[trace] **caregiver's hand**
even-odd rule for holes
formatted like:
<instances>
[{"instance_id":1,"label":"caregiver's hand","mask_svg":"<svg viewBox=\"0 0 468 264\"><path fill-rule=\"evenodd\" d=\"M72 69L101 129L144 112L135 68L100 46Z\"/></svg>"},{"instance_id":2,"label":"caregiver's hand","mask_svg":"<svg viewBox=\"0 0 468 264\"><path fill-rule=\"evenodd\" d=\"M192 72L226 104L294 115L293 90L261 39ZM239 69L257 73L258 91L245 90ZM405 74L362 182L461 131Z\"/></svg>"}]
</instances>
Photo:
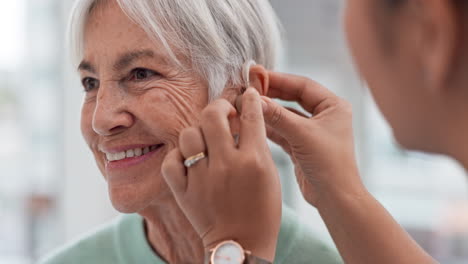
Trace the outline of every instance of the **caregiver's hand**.
<instances>
[{"instance_id":1,"label":"caregiver's hand","mask_svg":"<svg viewBox=\"0 0 468 264\"><path fill-rule=\"evenodd\" d=\"M306 200L314 206L318 206L321 200L332 195L345 193L359 196L363 189L356 165L354 149L351 105L317 83L307 78L286 74L270 72L270 87L268 97L298 102L312 117L305 116L296 111L291 111L266 97L261 97L267 104L265 114L265 120L268 125L268 137L281 146L291 157L295 165L296 176L302 192Z\"/></svg>"},{"instance_id":2,"label":"caregiver's hand","mask_svg":"<svg viewBox=\"0 0 468 264\"><path fill-rule=\"evenodd\" d=\"M422 250L370 193L364 187L359 176L354 154L351 108L349 104L315 82L302 77L277 73L270 73L270 84L269 97L299 102L313 117L308 118L298 112L288 110L268 98L262 98L267 104L264 114L265 121L269 126L269 137L283 147L290 155L295 163L296 175L303 194L306 200L317 208L345 262L349 264L393 264L436 263L427 253Z\"/></svg>"},{"instance_id":3,"label":"caregiver's hand","mask_svg":"<svg viewBox=\"0 0 468 264\"><path fill-rule=\"evenodd\" d=\"M201 116L200 128L191 127L183 131L180 136L179 148L168 154L162 167L164 177L172 190L178 203L202 239L206 250L210 249L218 243L224 240L236 240L247 250L251 250L253 255L273 262L280 225L281 213L281 192L279 178L266 139L266 134L262 110L262 102L258 93L255 89L249 88L242 98L244 106L240 118L232 104L222 99L215 101L205 108ZM201 152L207 153L207 157L189 168L185 168L183 163L185 159ZM231 133L230 122L231 118L239 118L240 125L239 144L237 145Z\"/></svg>"}]
</instances>

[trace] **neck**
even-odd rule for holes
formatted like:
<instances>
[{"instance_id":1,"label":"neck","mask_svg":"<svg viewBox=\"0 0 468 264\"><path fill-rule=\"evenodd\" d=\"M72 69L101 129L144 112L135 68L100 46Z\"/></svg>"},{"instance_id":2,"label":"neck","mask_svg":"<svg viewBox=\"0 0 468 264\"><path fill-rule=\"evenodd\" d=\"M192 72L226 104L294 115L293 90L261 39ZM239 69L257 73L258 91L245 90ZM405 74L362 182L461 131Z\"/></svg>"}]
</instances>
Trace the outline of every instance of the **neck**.
<instances>
[{"instance_id":1,"label":"neck","mask_svg":"<svg viewBox=\"0 0 468 264\"><path fill-rule=\"evenodd\" d=\"M147 238L150 244L160 257L169 263L203 263L204 259L204 250L202 242L199 236L194 229L177 204L173 196L168 200L163 202L163 205L153 205L139 213L145 220Z\"/></svg>"}]
</instances>

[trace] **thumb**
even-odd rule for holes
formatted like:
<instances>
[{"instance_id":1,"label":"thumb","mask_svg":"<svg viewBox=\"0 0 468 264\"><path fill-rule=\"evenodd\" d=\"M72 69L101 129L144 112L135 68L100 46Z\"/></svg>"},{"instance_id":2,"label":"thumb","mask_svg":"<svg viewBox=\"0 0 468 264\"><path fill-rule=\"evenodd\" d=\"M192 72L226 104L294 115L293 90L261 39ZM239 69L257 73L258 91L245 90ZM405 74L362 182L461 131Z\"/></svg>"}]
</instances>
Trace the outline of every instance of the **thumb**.
<instances>
[{"instance_id":1,"label":"thumb","mask_svg":"<svg viewBox=\"0 0 468 264\"><path fill-rule=\"evenodd\" d=\"M297 133L301 123L306 121L304 117L293 112L287 109L274 101L268 97L261 96L261 98L264 103L262 105L265 123L268 125L276 132L287 140L293 139Z\"/></svg>"}]
</instances>

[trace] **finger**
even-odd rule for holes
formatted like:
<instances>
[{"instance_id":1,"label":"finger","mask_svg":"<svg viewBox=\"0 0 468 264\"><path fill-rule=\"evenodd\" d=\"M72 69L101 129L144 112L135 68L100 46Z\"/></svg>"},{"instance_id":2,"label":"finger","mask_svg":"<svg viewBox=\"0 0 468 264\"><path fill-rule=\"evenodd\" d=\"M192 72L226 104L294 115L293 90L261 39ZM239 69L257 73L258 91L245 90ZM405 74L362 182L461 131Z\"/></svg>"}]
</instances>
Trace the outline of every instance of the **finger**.
<instances>
[{"instance_id":1,"label":"finger","mask_svg":"<svg viewBox=\"0 0 468 264\"><path fill-rule=\"evenodd\" d=\"M285 139L280 135L272 128L270 126L266 126L267 136L270 140L282 148L287 154L291 154L291 148L289 144L286 139Z\"/></svg>"},{"instance_id":2,"label":"finger","mask_svg":"<svg viewBox=\"0 0 468 264\"><path fill-rule=\"evenodd\" d=\"M266 134L264 118L263 119L262 101L258 92L253 88L248 88L242 97L242 111L240 117L240 134L239 147L240 149L247 148L257 148L260 146L266 146Z\"/></svg>"},{"instance_id":3,"label":"finger","mask_svg":"<svg viewBox=\"0 0 468 264\"><path fill-rule=\"evenodd\" d=\"M207 154L206 147L201 129L197 127L191 127L185 129L180 133L179 140L179 145L180 151L182 155L185 159L203 152L203 153ZM194 173L197 174L206 172L208 165L208 158L204 158L189 168L187 168L189 179L190 175Z\"/></svg>"},{"instance_id":4,"label":"finger","mask_svg":"<svg viewBox=\"0 0 468 264\"><path fill-rule=\"evenodd\" d=\"M241 95L236 98L234 106L235 106L238 113L242 113L242 108L243 94ZM266 104L262 101L261 100L262 108L266 107Z\"/></svg>"},{"instance_id":5,"label":"finger","mask_svg":"<svg viewBox=\"0 0 468 264\"><path fill-rule=\"evenodd\" d=\"M218 99L205 108L202 113L201 120L201 127L208 152L210 153L211 157L220 155L229 149L236 147L229 123L229 117L236 114L236 108L226 100L222 99Z\"/></svg>"},{"instance_id":6,"label":"finger","mask_svg":"<svg viewBox=\"0 0 468 264\"><path fill-rule=\"evenodd\" d=\"M162 174L168 185L171 190L177 198L181 195L185 193L187 186L186 168L183 164L184 159L178 148L176 148L169 152L166 156L162 164L161 170Z\"/></svg>"},{"instance_id":7,"label":"finger","mask_svg":"<svg viewBox=\"0 0 468 264\"><path fill-rule=\"evenodd\" d=\"M333 93L316 82L307 78L295 75L273 72L269 72L269 78L270 82L268 94L267 95L272 98L276 98L288 101L293 101L297 102L307 111L315 115L318 114L321 109L317 108L323 101L338 100L338 97Z\"/></svg>"},{"instance_id":8,"label":"finger","mask_svg":"<svg viewBox=\"0 0 468 264\"><path fill-rule=\"evenodd\" d=\"M265 123L273 129L277 133L285 139L289 141L294 139L298 131L305 125L303 124L309 120L305 117L303 115L299 115L290 111L274 101L267 97L262 96L261 98L266 104L263 114Z\"/></svg>"},{"instance_id":9,"label":"finger","mask_svg":"<svg viewBox=\"0 0 468 264\"><path fill-rule=\"evenodd\" d=\"M311 117L298 110L294 108L290 107L283 107L286 109L296 114L305 118L308 118Z\"/></svg>"}]
</instances>

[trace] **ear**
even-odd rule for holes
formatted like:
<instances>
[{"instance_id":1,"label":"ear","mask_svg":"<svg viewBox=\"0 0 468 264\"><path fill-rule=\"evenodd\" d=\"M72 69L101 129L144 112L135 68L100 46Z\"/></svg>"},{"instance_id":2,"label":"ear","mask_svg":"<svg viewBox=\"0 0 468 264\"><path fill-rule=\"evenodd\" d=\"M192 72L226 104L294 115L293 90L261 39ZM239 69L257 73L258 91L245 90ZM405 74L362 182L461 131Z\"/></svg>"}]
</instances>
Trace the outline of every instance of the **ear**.
<instances>
[{"instance_id":1,"label":"ear","mask_svg":"<svg viewBox=\"0 0 468 264\"><path fill-rule=\"evenodd\" d=\"M453 70L456 62L456 52L459 39L458 33L459 33L457 18L458 14L455 6L452 1L442 0L420 0L417 5L420 13L418 16L421 23L421 28L423 65L426 76L427 86L431 89L440 89L445 87L450 78L450 74Z\"/></svg>"},{"instance_id":2,"label":"ear","mask_svg":"<svg viewBox=\"0 0 468 264\"><path fill-rule=\"evenodd\" d=\"M261 65L255 65L250 68L249 76L250 82L250 86L255 88L260 94L261 95L265 95L268 93L269 85L269 76L267 70Z\"/></svg>"}]
</instances>

